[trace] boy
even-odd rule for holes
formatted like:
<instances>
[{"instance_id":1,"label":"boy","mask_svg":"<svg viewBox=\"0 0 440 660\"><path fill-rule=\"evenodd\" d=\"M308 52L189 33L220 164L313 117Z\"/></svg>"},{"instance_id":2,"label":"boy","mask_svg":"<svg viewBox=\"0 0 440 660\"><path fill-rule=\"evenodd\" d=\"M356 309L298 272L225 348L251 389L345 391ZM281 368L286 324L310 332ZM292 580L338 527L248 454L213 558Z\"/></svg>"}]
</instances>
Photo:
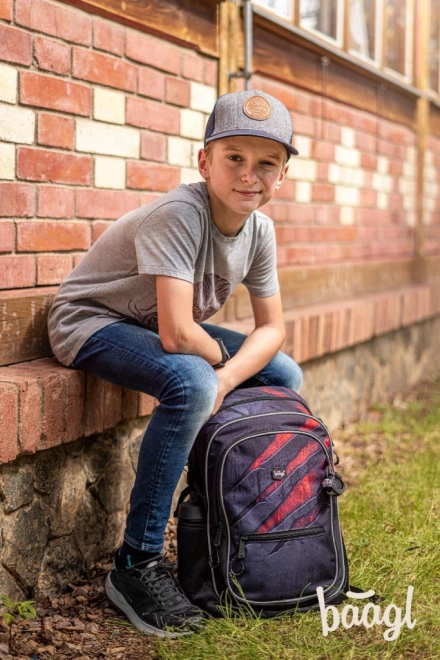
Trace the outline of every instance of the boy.
<instances>
[{"instance_id":1,"label":"boy","mask_svg":"<svg viewBox=\"0 0 440 660\"><path fill-rule=\"evenodd\" d=\"M299 391L303 375L294 361L279 351L285 337L276 268L274 228L271 219L257 211L284 182L289 155L299 153L291 146L292 126L289 114L282 102L262 92L254 90L223 95L217 102L206 126L205 147L199 151L199 170L206 182L181 186L151 203L124 216L108 229L61 285L49 317L49 331L53 352L62 363L88 371L120 386L145 392L160 400L141 443L136 479L131 496L123 544L116 553L114 567L106 580L106 594L139 630L162 636L199 628L203 614L187 600L162 557L163 535L169 515L173 493L197 433L210 416L218 410L226 394L235 388L259 385L282 385ZM223 304L241 281L249 290L256 328L249 336L205 323Z\"/></svg>"}]
</instances>

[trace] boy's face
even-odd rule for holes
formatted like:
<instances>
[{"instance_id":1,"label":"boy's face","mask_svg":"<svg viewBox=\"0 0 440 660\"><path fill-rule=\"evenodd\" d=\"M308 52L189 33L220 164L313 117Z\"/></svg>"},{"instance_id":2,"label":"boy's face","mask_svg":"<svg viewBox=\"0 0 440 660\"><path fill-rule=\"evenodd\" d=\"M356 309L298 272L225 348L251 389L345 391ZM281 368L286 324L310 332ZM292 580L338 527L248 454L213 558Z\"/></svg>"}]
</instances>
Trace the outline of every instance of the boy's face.
<instances>
[{"instance_id":1,"label":"boy's face","mask_svg":"<svg viewBox=\"0 0 440 660\"><path fill-rule=\"evenodd\" d=\"M273 140L251 136L234 136L213 141L208 155L203 148L199 153L199 172L206 179L214 216L216 212L233 220L242 221L254 211L269 201L284 180L288 167L286 163L287 154L284 146Z\"/></svg>"}]
</instances>

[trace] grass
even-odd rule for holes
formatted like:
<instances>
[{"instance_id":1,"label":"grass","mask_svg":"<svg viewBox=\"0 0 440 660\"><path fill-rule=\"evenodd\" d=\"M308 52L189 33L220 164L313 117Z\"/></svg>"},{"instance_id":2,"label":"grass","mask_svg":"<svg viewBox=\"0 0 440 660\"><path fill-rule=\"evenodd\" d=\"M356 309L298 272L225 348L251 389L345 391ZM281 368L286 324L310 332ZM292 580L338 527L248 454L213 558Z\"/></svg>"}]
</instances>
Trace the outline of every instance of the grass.
<instances>
[{"instance_id":1,"label":"grass","mask_svg":"<svg viewBox=\"0 0 440 660\"><path fill-rule=\"evenodd\" d=\"M368 629L362 626L345 629L341 626L324 638L319 612L310 613L270 620L241 616L209 621L203 633L174 640L161 640L158 644L156 657L162 660L367 660L378 658L382 660L439 660L440 653L440 379L418 389L417 394L391 405L375 408L366 422L358 424L336 436L336 448L340 449L341 459L340 472L347 476L350 486L340 500L342 527L349 557L350 582L364 590L373 589L385 599L380 605L382 614L387 606L392 603L401 608L404 617L408 586L413 585L412 617L417 624L411 630L404 626L395 641L385 641L386 624L376 625ZM366 601L351 601L362 610Z\"/></svg>"}]
</instances>

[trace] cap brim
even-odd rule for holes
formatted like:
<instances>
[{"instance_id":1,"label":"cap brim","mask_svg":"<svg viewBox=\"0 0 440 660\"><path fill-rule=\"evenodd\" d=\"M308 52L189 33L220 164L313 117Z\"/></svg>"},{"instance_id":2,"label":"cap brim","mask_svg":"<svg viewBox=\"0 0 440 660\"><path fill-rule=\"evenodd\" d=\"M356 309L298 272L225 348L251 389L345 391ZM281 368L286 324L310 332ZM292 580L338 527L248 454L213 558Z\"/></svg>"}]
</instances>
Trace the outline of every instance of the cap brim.
<instances>
[{"instance_id":1,"label":"cap brim","mask_svg":"<svg viewBox=\"0 0 440 660\"><path fill-rule=\"evenodd\" d=\"M241 129L239 130L234 130L221 132L216 134L205 140L205 144L206 144L212 141L224 138L236 136L252 136L265 138L270 140L275 141L281 144L285 147L289 154L294 155L299 155L299 151L289 143L277 138L271 134L267 133L263 131L257 131L251 130Z\"/></svg>"}]
</instances>

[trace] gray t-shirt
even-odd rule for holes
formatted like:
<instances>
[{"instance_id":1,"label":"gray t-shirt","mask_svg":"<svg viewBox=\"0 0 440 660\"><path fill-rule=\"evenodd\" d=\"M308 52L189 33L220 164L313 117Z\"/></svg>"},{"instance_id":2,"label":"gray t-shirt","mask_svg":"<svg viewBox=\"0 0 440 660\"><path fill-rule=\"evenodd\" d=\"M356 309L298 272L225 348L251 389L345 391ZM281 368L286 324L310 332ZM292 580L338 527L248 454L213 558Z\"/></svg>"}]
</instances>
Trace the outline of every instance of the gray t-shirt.
<instances>
[{"instance_id":1,"label":"gray t-shirt","mask_svg":"<svg viewBox=\"0 0 440 660\"><path fill-rule=\"evenodd\" d=\"M58 360L67 366L72 363L84 342L95 332L107 325L128 318L135 319L144 327L158 332L155 275L166 275L194 283L193 317L195 322L201 323L219 310L239 283L243 282L253 296L265 297L275 294L279 289L276 268L276 252L275 235L272 220L258 211L252 213L236 237L226 237L217 228L212 219L208 193L205 182L187 185L182 185L149 204L132 211L115 222L97 241L60 286L48 318L49 337L53 351Z\"/></svg>"}]
</instances>

